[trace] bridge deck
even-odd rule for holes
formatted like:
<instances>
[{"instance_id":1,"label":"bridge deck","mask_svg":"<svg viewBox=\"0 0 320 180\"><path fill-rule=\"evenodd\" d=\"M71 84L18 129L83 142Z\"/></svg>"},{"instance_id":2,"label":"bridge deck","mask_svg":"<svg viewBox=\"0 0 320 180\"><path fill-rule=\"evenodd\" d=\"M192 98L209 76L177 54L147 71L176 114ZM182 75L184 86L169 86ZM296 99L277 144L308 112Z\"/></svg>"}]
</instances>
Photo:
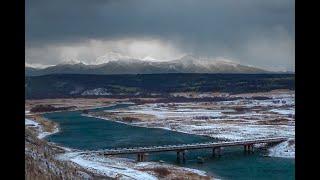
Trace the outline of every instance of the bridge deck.
<instances>
[{"instance_id":1,"label":"bridge deck","mask_svg":"<svg viewBox=\"0 0 320 180\"><path fill-rule=\"evenodd\" d=\"M256 139L250 140L235 141L225 142L218 142L196 143L190 144L168 145L160 146L138 147L122 148L112 149L108 149L99 151L95 151L93 152L101 153L105 155L114 155L127 154L148 153L156 152L175 151L179 151L195 149L215 148L224 147L237 146L244 145L248 145L264 143L279 143L287 140L287 138L283 137L279 137L275 138Z\"/></svg>"}]
</instances>

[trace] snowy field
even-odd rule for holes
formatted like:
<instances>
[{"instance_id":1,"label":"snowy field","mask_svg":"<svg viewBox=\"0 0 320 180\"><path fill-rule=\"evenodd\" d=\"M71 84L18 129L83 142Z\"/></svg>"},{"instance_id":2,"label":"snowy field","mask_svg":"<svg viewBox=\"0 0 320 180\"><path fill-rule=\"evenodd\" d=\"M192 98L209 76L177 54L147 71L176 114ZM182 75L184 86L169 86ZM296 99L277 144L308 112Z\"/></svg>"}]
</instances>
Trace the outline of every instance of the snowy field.
<instances>
[{"instance_id":1,"label":"snowy field","mask_svg":"<svg viewBox=\"0 0 320 180\"><path fill-rule=\"evenodd\" d=\"M154 180L158 179L157 175L152 170L159 168L164 168L169 169L172 173L177 175L182 172L186 173L192 173L196 174L200 176L207 176L206 172L194 169L179 167L173 165L165 164L154 162L137 162L133 160L125 158L110 157L106 157L92 153L85 154L82 152L68 152L70 153L59 154L56 158L63 161L70 161L77 164L94 173L113 178L126 180L127 179L133 179Z\"/></svg>"},{"instance_id":2,"label":"snowy field","mask_svg":"<svg viewBox=\"0 0 320 180\"><path fill-rule=\"evenodd\" d=\"M98 117L103 119L112 120L136 126L152 128L161 128L186 133L207 136L224 140L238 140L273 137L284 136L290 139L268 149L269 156L284 158L295 158L295 113L294 92L288 93L266 93L261 96L269 98L251 98L256 95L249 94L235 95L243 98L232 101L208 102L174 103L154 103L130 106L129 108L96 112L84 115ZM173 172L172 175L188 172L196 174L200 176L207 176L206 172L157 162L137 162L126 158L108 157L103 156L92 153L86 153L66 148L66 153L60 154L57 158L64 161L70 161L94 173L118 179L158 179L154 170L158 168L166 168ZM33 119L29 111L26 111L25 126L32 129L37 133L37 137L41 139L60 130L56 127L50 132L46 132L40 121Z\"/></svg>"},{"instance_id":3,"label":"snowy field","mask_svg":"<svg viewBox=\"0 0 320 180\"><path fill-rule=\"evenodd\" d=\"M126 109L110 110L103 112L99 112L91 115L106 119L113 119L124 122L130 125L153 128L161 128L186 133L208 136L224 140L239 140L259 138L278 137L287 137L294 140L295 134L295 115L294 92L284 93L266 93L262 96L268 98L253 98L252 94L240 95L242 99L231 101L209 102L179 103L155 103L132 106ZM294 142L292 143L285 142L268 150L271 156L290 158L294 158L295 154ZM134 117L133 121L123 121Z\"/></svg>"}]
</instances>

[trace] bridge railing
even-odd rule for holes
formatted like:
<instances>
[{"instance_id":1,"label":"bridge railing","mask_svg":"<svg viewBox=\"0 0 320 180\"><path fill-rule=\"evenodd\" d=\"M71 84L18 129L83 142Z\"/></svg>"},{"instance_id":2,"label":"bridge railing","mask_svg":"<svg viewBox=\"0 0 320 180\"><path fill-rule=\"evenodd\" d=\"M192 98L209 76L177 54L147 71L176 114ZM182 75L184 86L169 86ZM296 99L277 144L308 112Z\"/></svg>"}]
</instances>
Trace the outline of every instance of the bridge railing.
<instances>
[{"instance_id":1,"label":"bridge railing","mask_svg":"<svg viewBox=\"0 0 320 180\"><path fill-rule=\"evenodd\" d=\"M280 141L284 141L288 139L287 137L274 137L272 138L258 138L247 140L230 141L216 142L196 143L187 144L169 145L158 146L138 147L134 147L118 148L108 149L96 151L92 151L90 152L107 153L122 153L129 152L127 153L133 152L137 152L142 151L140 152L151 151L171 150L188 149L202 148L215 147L219 147L235 145L252 144L266 143Z\"/></svg>"}]
</instances>

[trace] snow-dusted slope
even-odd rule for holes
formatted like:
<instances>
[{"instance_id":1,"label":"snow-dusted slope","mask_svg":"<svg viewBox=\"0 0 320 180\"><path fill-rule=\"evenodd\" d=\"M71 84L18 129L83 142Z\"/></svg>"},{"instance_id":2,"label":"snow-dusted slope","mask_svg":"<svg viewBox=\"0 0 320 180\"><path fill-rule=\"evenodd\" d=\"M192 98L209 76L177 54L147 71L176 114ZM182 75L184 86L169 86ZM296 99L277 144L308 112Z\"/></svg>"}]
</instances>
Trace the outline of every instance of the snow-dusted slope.
<instances>
[{"instance_id":1,"label":"snow-dusted slope","mask_svg":"<svg viewBox=\"0 0 320 180\"><path fill-rule=\"evenodd\" d=\"M295 158L295 140L293 139L291 139L287 141L279 144L269 149L269 156L276 157L291 158Z\"/></svg>"},{"instance_id":2,"label":"snow-dusted slope","mask_svg":"<svg viewBox=\"0 0 320 180\"><path fill-rule=\"evenodd\" d=\"M63 64L52 66L42 69L34 69L26 68L26 74L29 75L60 74L129 74L141 74L164 73L266 73L267 71L254 67L250 66L244 65L239 64L227 59L221 58L214 59L198 57L188 55L176 60L156 62L157 61L152 61L148 58L141 59L137 59L128 57L116 56L108 57L110 56L102 56L96 60L102 64L88 65L82 63L72 64Z\"/></svg>"}]
</instances>

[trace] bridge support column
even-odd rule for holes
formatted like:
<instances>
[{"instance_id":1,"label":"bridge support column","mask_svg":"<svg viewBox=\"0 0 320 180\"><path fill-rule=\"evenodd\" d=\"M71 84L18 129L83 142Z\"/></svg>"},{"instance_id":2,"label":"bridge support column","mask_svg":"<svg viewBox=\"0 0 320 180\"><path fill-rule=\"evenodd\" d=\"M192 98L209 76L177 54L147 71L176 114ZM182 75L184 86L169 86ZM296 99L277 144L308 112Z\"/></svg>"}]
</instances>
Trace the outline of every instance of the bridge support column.
<instances>
[{"instance_id":1,"label":"bridge support column","mask_svg":"<svg viewBox=\"0 0 320 180\"><path fill-rule=\"evenodd\" d=\"M249 152L253 153L254 152L254 148L253 144L250 144L249 147Z\"/></svg>"},{"instance_id":2,"label":"bridge support column","mask_svg":"<svg viewBox=\"0 0 320 180\"><path fill-rule=\"evenodd\" d=\"M180 155L180 151L182 154L182 160L184 164L186 160L185 154L185 150L180 150L178 151L177 152L177 162L180 163L181 158Z\"/></svg>"},{"instance_id":3,"label":"bridge support column","mask_svg":"<svg viewBox=\"0 0 320 180\"><path fill-rule=\"evenodd\" d=\"M138 162L142 162L146 160L146 155L143 153L138 153L137 156L137 160Z\"/></svg>"},{"instance_id":4,"label":"bridge support column","mask_svg":"<svg viewBox=\"0 0 320 180\"><path fill-rule=\"evenodd\" d=\"M249 145L244 145L244 152L247 153L253 153L254 149L253 151L253 144L247 144Z\"/></svg>"},{"instance_id":5,"label":"bridge support column","mask_svg":"<svg viewBox=\"0 0 320 180\"><path fill-rule=\"evenodd\" d=\"M221 147L218 147L217 150L218 157L221 157Z\"/></svg>"},{"instance_id":6,"label":"bridge support column","mask_svg":"<svg viewBox=\"0 0 320 180\"><path fill-rule=\"evenodd\" d=\"M137 155L137 161L140 162L141 162L141 154L139 152Z\"/></svg>"},{"instance_id":7,"label":"bridge support column","mask_svg":"<svg viewBox=\"0 0 320 180\"><path fill-rule=\"evenodd\" d=\"M215 157L216 155L216 148L213 148L212 151L212 157Z\"/></svg>"},{"instance_id":8,"label":"bridge support column","mask_svg":"<svg viewBox=\"0 0 320 180\"><path fill-rule=\"evenodd\" d=\"M221 155L222 148L220 147L216 147L212 149L212 157L216 157L216 156L220 157Z\"/></svg>"},{"instance_id":9,"label":"bridge support column","mask_svg":"<svg viewBox=\"0 0 320 180\"><path fill-rule=\"evenodd\" d=\"M244 152L247 153L249 148L249 145L244 145Z\"/></svg>"},{"instance_id":10,"label":"bridge support column","mask_svg":"<svg viewBox=\"0 0 320 180\"><path fill-rule=\"evenodd\" d=\"M185 164L186 159L185 158L185 151L182 151L183 164L184 162Z\"/></svg>"}]
</instances>

